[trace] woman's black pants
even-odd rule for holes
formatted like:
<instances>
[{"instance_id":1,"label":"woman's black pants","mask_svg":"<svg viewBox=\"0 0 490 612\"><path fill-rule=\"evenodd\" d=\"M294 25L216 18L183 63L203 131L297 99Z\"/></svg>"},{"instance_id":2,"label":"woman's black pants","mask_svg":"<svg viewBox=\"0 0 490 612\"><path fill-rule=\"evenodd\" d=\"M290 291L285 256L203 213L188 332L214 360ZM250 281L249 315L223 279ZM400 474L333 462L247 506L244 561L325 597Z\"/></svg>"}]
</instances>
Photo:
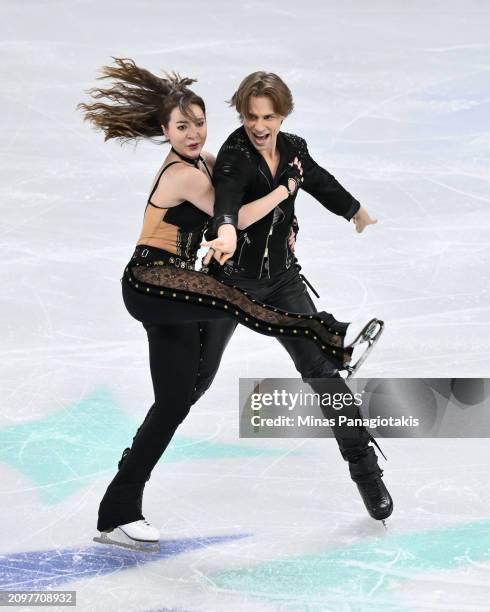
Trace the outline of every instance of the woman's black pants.
<instances>
[{"instance_id":1,"label":"woman's black pants","mask_svg":"<svg viewBox=\"0 0 490 612\"><path fill-rule=\"evenodd\" d=\"M149 478L152 470L170 442L178 426L188 414L199 375L199 370L205 323L208 334L214 320L222 320L230 317L215 311L205 311L197 305L174 303L138 293L128 286L123 277L122 284L124 302L130 314L142 322L147 332L150 364L155 400L133 440L132 446L107 490L99 507L98 530L104 531L120 525L142 519L142 499L145 483ZM204 316L209 320L202 323L196 318Z\"/></svg>"}]
</instances>

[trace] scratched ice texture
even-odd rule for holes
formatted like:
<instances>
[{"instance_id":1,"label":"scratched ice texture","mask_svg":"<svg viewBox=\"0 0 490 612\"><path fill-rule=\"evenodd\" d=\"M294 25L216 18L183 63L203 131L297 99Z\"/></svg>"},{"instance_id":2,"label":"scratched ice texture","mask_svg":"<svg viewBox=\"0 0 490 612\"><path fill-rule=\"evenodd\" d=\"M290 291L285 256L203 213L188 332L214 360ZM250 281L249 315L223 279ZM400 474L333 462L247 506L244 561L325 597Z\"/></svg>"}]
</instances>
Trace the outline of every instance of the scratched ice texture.
<instances>
[{"instance_id":1,"label":"scratched ice texture","mask_svg":"<svg viewBox=\"0 0 490 612\"><path fill-rule=\"evenodd\" d=\"M368 517L333 440L238 440L238 378L293 377L297 372L277 342L239 328L229 346L214 386L191 412L146 488L144 514L162 533L162 553L152 556L94 545L97 506L119 458L152 401L145 330L126 313L120 295L120 276L138 235L148 188L167 148L148 143L120 147L91 129L74 109L95 82L96 70L114 56L129 57L153 71L172 70L200 79L195 88L208 102L209 150L214 152L239 122L226 103L243 76L260 68L280 73L294 92L295 110L283 128L306 137L312 156L338 178L379 221L362 235L302 192L297 200L300 231L296 250L305 274L321 295L317 303L343 320L374 315L386 320L386 333L361 372L364 377L487 377L490 369L489 280L490 6L484 1L322 0L256 2L75 1L4 2L0 6L1 87L0 242L1 355L0 436L1 505L0 589L76 589L80 610L291 611L490 611L488 441L483 439L379 440L389 461L381 463L396 506L387 530Z\"/></svg>"}]
</instances>

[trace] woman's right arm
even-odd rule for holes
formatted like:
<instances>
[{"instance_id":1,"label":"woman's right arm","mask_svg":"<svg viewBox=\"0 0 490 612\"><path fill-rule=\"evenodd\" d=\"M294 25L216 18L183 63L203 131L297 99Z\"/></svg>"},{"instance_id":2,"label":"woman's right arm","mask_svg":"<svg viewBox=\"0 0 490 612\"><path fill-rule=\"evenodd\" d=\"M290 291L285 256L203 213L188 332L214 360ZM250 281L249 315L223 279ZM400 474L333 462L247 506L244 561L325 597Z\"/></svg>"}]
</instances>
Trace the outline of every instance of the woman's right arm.
<instances>
[{"instance_id":1,"label":"woman's right arm","mask_svg":"<svg viewBox=\"0 0 490 612\"><path fill-rule=\"evenodd\" d=\"M212 186L206 177L201 172L194 169L186 169L180 172L176 182L176 193L178 193L180 199L187 200L212 217L214 208L214 191ZM280 203L289 197L288 189L284 186L280 185L270 193L263 197L241 207L238 216L238 229L242 230L264 217Z\"/></svg>"},{"instance_id":2,"label":"woman's right arm","mask_svg":"<svg viewBox=\"0 0 490 612\"><path fill-rule=\"evenodd\" d=\"M238 223L237 227L240 231L246 228L264 217L283 201L289 197L288 189L284 185L280 185L267 195L252 202L244 205L240 209L238 215Z\"/></svg>"},{"instance_id":3,"label":"woman's right arm","mask_svg":"<svg viewBox=\"0 0 490 612\"><path fill-rule=\"evenodd\" d=\"M212 185L205 176L201 172L194 169L186 168L181 170L175 178L174 185L174 193L178 199L187 200L212 217L214 208L214 191ZM284 185L280 185L270 193L263 197L242 206L239 211L238 216L238 229L242 230L264 217L283 201L289 197L288 189Z\"/></svg>"},{"instance_id":4,"label":"woman's right arm","mask_svg":"<svg viewBox=\"0 0 490 612\"><path fill-rule=\"evenodd\" d=\"M264 217L283 201L288 198L291 194L296 192L302 180L302 168L301 163L296 157L290 164L285 175L280 185L267 195L250 203L243 205L240 209L238 215L238 229L242 230Z\"/></svg>"}]
</instances>

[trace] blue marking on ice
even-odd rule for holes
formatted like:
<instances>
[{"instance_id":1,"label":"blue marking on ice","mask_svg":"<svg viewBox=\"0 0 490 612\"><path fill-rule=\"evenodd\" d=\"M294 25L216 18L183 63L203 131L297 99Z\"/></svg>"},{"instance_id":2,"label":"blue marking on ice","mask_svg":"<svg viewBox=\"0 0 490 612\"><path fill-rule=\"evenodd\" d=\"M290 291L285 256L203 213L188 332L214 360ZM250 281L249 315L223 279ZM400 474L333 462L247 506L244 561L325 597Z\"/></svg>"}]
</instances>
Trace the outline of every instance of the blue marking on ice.
<instances>
[{"instance_id":1,"label":"blue marking on ice","mask_svg":"<svg viewBox=\"0 0 490 612\"><path fill-rule=\"evenodd\" d=\"M0 555L0 590L41 590L84 579L101 576L120 570L128 569L196 550L202 548L226 543L251 536L251 534L233 534L229 535L177 539L160 541L160 552L156 553L137 552L119 547L100 544L88 547L79 547L38 551L18 552Z\"/></svg>"}]
</instances>

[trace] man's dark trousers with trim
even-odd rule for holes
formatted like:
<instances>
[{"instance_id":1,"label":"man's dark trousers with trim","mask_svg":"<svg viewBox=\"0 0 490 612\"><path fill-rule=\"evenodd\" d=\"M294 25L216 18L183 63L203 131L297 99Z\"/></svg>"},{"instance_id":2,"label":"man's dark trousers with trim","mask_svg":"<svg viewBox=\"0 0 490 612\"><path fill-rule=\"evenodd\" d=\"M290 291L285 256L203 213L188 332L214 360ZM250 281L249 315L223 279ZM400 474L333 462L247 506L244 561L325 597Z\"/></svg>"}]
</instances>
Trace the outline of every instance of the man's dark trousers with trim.
<instances>
[{"instance_id":1,"label":"man's dark trousers with trim","mask_svg":"<svg viewBox=\"0 0 490 612\"><path fill-rule=\"evenodd\" d=\"M251 298L289 312L314 314L317 310L299 273L300 266L294 263L290 268L270 278L249 279L233 277L233 284L246 291ZM291 356L296 368L303 378L317 394L352 393L338 373L337 366L326 357L319 347L302 338L277 338ZM372 478L381 474L373 448L369 444L371 437L364 427L341 426L332 428L342 455L349 464L351 476L357 483L361 479ZM225 320L201 324L204 334L203 348L199 379L193 398L194 403L209 388L217 372L224 351L235 330L237 323L233 320ZM350 418L360 418L358 408L354 406L345 406L340 412L323 408L325 417L332 418L342 414ZM214 266L212 275L226 283L229 279L226 274Z\"/></svg>"}]
</instances>

